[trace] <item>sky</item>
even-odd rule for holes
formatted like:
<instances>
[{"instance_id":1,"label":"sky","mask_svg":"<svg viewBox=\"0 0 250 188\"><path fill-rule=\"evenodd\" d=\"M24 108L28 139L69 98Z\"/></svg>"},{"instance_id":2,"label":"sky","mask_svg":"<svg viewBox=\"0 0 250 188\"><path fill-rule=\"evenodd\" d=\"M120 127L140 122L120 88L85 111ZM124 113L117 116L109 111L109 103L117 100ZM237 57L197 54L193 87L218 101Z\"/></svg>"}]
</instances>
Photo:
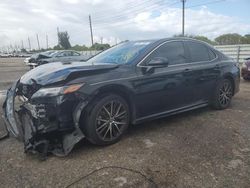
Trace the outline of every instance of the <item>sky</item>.
<instances>
[{"instance_id":1,"label":"sky","mask_svg":"<svg viewBox=\"0 0 250 188\"><path fill-rule=\"evenodd\" d=\"M112 45L123 40L134 40L149 39L169 37L181 33L182 27L182 4L180 0L115 0L111 1L103 0L0 0L0 48L5 49L16 46L23 46L28 49L28 37L30 40L32 50L38 48L36 35L38 35L40 46L46 49L46 34L48 37L49 48L57 45L57 27L62 31L67 31L70 36L70 41L72 45L78 44L83 45L90 46L91 42L89 24L89 15L91 15L93 28L94 42L99 42L108 43ZM250 0L186 0L185 19L185 33L191 35L203 35L213 39L222 34L229 33L238 33L244 35L250 33Z\"/></svg>"}]
</instances>

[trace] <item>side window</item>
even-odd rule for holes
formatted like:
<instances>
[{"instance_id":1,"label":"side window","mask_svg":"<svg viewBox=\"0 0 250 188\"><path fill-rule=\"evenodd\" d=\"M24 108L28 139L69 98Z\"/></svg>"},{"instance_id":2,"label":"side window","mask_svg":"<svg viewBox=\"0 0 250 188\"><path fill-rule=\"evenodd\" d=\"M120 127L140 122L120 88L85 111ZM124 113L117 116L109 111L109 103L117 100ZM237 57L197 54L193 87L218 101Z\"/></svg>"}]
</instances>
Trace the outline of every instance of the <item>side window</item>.
<instances>
[{"instance_id":1,"label":"side window","mask_svg":"<svg viewBox=\"0 0 250 188\"><path fill-rule=\"evenodd\" d=\"M73 56L80 56L80 54L76 52L72 52Z\"/></svg>"},{"instance_id":2,"label":"side window","mask_svg":"<svg viewBox=\"0 0 250 188\"><path fill-rule=\"evenodd\" d=\"M164 44L155 50L149 57L146 61L146 65L151 59L158 57L160 57L167 58L169 62L169 65L181 64L186 63L185 52L184 47L182 42L178 41L174 42L169 42Z\"/></svg>"},{"instance_id":3,"label":"side window","mask_svg":"<svg viewBox=\"0 0 250 188\"><path fill-rule=\"evenodd\" d=\"M189 49L190 55L192 62L211 61L210 60L209 52L207 46L204 45L204 44L196 42L186 41L186 43Z\"/></svg>"},{"instance_id":4,"label":"side window","mask_svg":"<svg viewBox=\"0 0 250 188\"><path fill-rule=\"evenodd\" d=\"M212 60L216 58L216 56L214 52L210 49L207 50L209 50L209 54L210 60Z\"/></svg>"},{"instance_id":5,"label":"side window","mask_svg":"<svg viewBox=\"0 0 250 188\"><path fill-rule=\"evenodd\" d=\"M61 53L57 54L57 57L63 57L64 56L64 52L59 52Z\"/></svg>"},{"instance_id":6,"label":"side window","mask_svg":"<svg viewBox=\"0 0 250 188\"><path fill-rule=\"evenodd\" d=\"M66 54L64 56L68 57L66 56L72 56L72 52L70 51L65 51L64 53Z\"/></svg>"}]
</instances>

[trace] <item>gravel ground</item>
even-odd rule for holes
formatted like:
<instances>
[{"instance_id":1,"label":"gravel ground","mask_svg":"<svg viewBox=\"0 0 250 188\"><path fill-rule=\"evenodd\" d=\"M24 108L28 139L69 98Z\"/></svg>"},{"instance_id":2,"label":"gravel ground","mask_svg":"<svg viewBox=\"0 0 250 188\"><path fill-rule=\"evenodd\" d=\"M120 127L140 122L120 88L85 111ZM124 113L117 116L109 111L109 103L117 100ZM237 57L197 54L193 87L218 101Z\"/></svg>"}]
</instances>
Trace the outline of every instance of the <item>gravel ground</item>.
<instances>
[{"instance_id":1,"label":"gravel ground","mask_svg":"<svg viewBox=\"0 0 250 188\"><path fill-rule=\"evenodd\" d=\"M78 144L69 156L62 158L51 156L45 161L40 161L38 157L34 155L28 155L23 153L23 144L12 138L0 141L0 187L26 187L81 187L182 187L188 187L192 188L199 187L249 187L250 181L250 82L241 81L240 92L234 97L230 108L222 111L216 111L209 108L205 108L158 120L130 127L128 132L121 141L116 144L105 147L99 147L92 145L85 140ZM8 84L4 84L5 80L10 81L17 78L27 70L21 61L14 62L10 59L10 63L2 63L3 59L0 59L0 88L5 90ZM0 127L4 121L0 118ZM0 97L0 104L2 100Z\"/></svg>"}]
</instances>

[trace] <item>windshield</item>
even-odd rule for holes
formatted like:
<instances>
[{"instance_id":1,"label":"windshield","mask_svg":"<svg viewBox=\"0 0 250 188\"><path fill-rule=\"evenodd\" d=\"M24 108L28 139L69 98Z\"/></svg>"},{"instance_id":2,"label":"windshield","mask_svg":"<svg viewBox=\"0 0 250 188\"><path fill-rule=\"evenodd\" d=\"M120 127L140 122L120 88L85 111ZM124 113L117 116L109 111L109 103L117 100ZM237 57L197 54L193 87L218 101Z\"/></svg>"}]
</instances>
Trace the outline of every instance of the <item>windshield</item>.
<instances>
[{"instance_id":1,"label":"windshield","mask_svg":"<svg viewBox=\"0 0 250 188\"><path fill-rule=\"evenodd\" d=\"M88 60L88 62L97 63L109 63L124 64L129 63L141 53L146 46L152 42L153 41L138 41L136 42L127 42L120 44L105 51L99 54Z\"/></svg>"},{"instance_id":2,"label":"windshield","mask_svg":"<svg viewBox=\"0 0 250 188\"><path fill-rule=\"evenodd\" d=\"M44 52L38 53L31 55L31 58L36 58L40 55L50 56L52 54L56 52L57 51L48 51Z\"/></svg>"},{"instance_id":3,"label":"windshield","mask_svg":"<svg viewBox=\"0 0 250 188\"><path fill-rule=\"evenodd\" d=\"M56 57L59 53L60 55L61 51L56 51L50 54L51 57Z\"/></svg>"},{"instance_id":4,"label":"windshield","mask_svg":"<svg viewBox=\"0 0 250 188\"><path fill-rule=\"evenodd\" d=\"M50 55L52 54L56 52L57 51L47 51L40 54L45 55L51 56Z\"/></svg>"}]
</instances>

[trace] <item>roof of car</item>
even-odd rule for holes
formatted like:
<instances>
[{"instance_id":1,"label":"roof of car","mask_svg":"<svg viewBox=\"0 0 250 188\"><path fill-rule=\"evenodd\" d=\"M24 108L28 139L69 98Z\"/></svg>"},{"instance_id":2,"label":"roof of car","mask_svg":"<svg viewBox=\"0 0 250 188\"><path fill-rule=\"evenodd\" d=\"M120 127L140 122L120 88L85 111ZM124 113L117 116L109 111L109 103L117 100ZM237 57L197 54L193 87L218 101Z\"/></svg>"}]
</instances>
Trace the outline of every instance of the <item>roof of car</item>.
<instances>
[{"instance_id":1,"label":"roof of car","mask_svg":"<svg viewBox=\"0 0 250 188\"><path fill-rule=\"evenodd\" d=\"M167 38L154 39L144 40L140 40L130 41L133 42L150 42L148 43L153 44L155 45L160 44L164 42L175 40L185 41L189 40L187 41L194 41L202 43L208 46L212 46L211 45L203 41L192 38L186 37L171 37Z\"/></svg>"},{"instance_id":2,"label":"roof of car","mask_svg":"<svg viewBox=\"0 0 250 188\"><path fill-rule=\"evenodd\" d=\"M151 42L162 41L177 40L186 40L201 41L193 38L187 37L170 37L168 38L162 38L154 39L140 40L135 40L131 42Z\"/></svg>"}]
</instances>

